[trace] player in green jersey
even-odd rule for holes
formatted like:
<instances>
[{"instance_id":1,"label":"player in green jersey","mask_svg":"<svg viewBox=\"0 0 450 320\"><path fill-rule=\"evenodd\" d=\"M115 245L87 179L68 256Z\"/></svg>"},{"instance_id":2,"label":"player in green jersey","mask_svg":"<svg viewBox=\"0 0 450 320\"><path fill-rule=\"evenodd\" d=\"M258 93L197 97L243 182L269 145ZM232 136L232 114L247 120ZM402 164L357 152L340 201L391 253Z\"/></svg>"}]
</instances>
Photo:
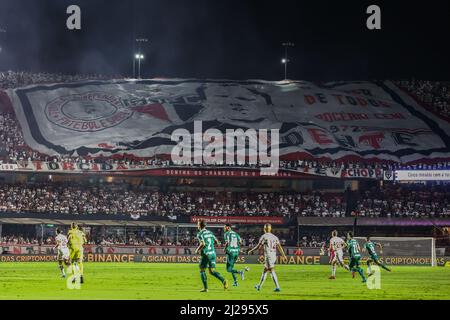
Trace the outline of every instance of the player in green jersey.
<instances>
[{"instance_id":1,"label":"player in green jersey","mask_svg":"<svg viewBox=\"0 0 450 320\"><path fill-rule=\"evenodd\" d=\"M361 255L360 252L360 247L358 243L354 238L353 240L353 233L348 231L347 236L347 243L348 251L350 259L349 269L353 272L358 272L360 275L364 283L367 281L364 275L363 269L360 266Z\"/></svg>"},{"instance_id":2,"label":"player in green jersey","mask_svg":"<svg viewBox=\"0 0 450 320\"><path fill-rule=\"evenodd\" d=\"M199 220L197 225L199 230L197 237L199 244L198 248L195 251L196 254L200 253L201 257L200 264L199 263L200 270L200 274L201 278L204 288L201 292L208 292L207 278L205 270L208 267L210 274L222 282L224 289L228 289L228 282L220 273L215 270L216 266L216 259L215 244L219 244L218 240L212 232L206 229L206 222L203 220Z\"/></svg>"},{"instance_id":3,"label":"player in green jersey","mask_svg":"<svg viewBox=\"0 0 450 320\"><path fill-rule=\"evenodd\" d=\"M232 230L230 224L226 224L224 228L224 243L225 251L227 258L227 272L231 273L234 281L233 286L237 286L238 284L236 274L239 274L242 280L244 280L244 274L245 270L238 271L233 268L238 259L239 254L241 250L242 241L238 233Z\"/></svg>"},{"instance_id":4,"label":"player in green jersey","mask_svg":"<svg viewBox=\"0 0 450 320\"><path fill-rule=\"evenodd\" d=\"M371 240L370 236L367 236L365 245L364 246L363 251L367 251L368 255L369 253L369 257L367 260L368 275L369 277L373 275L374 274L371 269L371 264L374 263L387 271L391 271L387 266L379 261L379 258L376 252L377 245L380 249L380 253L382 254L382 244L378 243L371 241Z\"/></svg>"}]
</instances>

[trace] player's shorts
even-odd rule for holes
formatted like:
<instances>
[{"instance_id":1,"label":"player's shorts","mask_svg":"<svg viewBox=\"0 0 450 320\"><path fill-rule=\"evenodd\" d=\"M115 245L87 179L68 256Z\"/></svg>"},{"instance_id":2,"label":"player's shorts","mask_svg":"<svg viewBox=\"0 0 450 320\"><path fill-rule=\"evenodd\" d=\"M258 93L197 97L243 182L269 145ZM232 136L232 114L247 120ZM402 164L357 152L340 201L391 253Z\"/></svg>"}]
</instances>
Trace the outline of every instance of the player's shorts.
<instances>
[{"instance_id":1,"label":"player's shorts","mask_svg":"<svg viewBox=\"0 0 450 320\"><path fill-rule=\"evenodd\" d=\"M330 263L337 262L341 264L343 264L344 259L343 258L343 251L339 250L341 251L335 251L331 252L330 259Z\"/></svg>"},{"instance_id":2,"label":"player's shorts","mask_svg":"<svg viewBox=\"0 0 450 320\"><path fill-rule=\"evenodd\" d=\"M237 253L227 253L227 269L233 269L235 264L237 261L239 254Z\"/></svg>"},{"instance_id":3,"label":"player's shorts","mask_svg":"<svg viewBox=\"0 0 450 320\"><path fill-rule=\"evenodd\" d=\"M212 268L216 268L216 254L211 254L209 255L203 254L202 253L201 258L199 265L200 269Z\"/></svg>"},{"instance_id":4,"label":"player's shorts","mask_svg":"<svg viewBox=\"0 0 450 320\"><path fill-rule=\"evenodd\" d=\"M70 259L72 262L76 261L80 261L80 260L82 256L82 248L71 248L70 253Z\"/></svg>"},{"instance_id":5,"label":"player's shorts","mask_svg":"<svg viewBox=\"0 0 450 320\"><path fill-rule=\"evenodd\" d=\"M376 254L374 255L369 255L369 256L368 260L372 260L372 261L377 263L379 262L379 258Z\"/></svg>"},{"instance_id":6,"label":"player's shorts","mask_svg":"<svg viewBox=\"0 0 450 320\"><path fill-rule=\"evenodd\" d=\"M269 269L271 269L275 267L276 259L276 255L265 255L264 258L264 266Z\"/></svg>"},{"instance_id":7,"label":"player's shorts","mask_svg":"<svg viewBox=\"0 0 450 320\"><path fill-rule=\"evenodd\" d=\"M68 260L70 257L69 249L67 248L60 248L62 249L58 249L57 258L59 260Z\"/></svg>"},{"instance_id":8,"label":"player's shorts","mask_svg":"<svg viewBox=\"0 0 450 320\"><path fill-rule=\"evenodd\" d=\"M350 270L354 268L359 268L360 266L360 262L361 256L354 256L356 257L351 257L350 260L349 266Z\"/></svg>"}]
</instances>

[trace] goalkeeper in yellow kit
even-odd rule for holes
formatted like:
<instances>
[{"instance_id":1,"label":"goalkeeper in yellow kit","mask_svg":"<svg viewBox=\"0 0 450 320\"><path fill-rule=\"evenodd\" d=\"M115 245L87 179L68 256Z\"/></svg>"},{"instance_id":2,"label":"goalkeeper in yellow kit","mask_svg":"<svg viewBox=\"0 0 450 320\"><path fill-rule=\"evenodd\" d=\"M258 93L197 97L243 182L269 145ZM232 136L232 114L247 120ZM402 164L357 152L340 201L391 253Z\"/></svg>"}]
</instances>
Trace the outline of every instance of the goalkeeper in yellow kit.
<instances>
[{"instance_id":1,"label":"goalkeeper in yellow kit","mask_svg":"<svg viewBox=\"0 0 450 320\"><path fill-rule=\"evenodd\" d=\"M75 222L71 222L71 227L68 233L69 246L70 257L71 263L73 266L72 273L75 273L75 271L78 271L80 275L80 283L84 283L83 274L84 269L83 266L83 246L87 241L86 236L82 230L78 226Z\"/></svg>"}]
</instances>

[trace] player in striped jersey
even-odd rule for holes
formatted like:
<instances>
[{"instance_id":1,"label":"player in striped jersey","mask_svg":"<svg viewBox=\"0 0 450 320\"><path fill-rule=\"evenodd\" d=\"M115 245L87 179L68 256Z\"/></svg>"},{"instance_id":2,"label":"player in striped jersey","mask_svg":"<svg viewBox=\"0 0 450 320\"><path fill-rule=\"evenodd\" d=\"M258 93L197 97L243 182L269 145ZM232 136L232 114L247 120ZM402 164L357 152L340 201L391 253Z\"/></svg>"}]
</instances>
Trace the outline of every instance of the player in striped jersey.
<instances>
[{"instance_id":1,"label":"player in striped jersey","mask_svg":"<svg viewBox=\"0 0 450 320\"><path fill-rule=\"evenodd\" d=\"M70 256L68 246L68 241L67 237L63 234L61 229L57 227L56 231L56 235L55 239L56 243L55 247L57 250L57 257L59 268L61 272L61 276L65 279L66 275L63 263L65 264L68 269L70 265Z\"/></svg>"},{"instance_id":2,"label":"player in striped jersey","mask_svg":"<svg viewBox=\"0 0 450 320\"><path fill-rule=\"evenodd\" d=\"M270 224L264 224L264 233L261 237L257 245L252 249L248 251L248 254L262 247L264 248L264 270L261 276L260 283L254 286L259 292L265 280L269 271L271 275L276 287L274 291L277 292L281 291L275 271L275 267L277 248L282 255L283 259L287 258L281 245L279 239L275 235L271 233L272 227Z\"/></svg>"},{"instance_id":3,"label":"player in striped jersey","mask_svg":"<svg viewBox=\"0 0 450 320\"><path fill-rule=\"evenodd\" d=\"M329 279L336 279L336 271L337 265L339 265L347 270L349 270L348 266L344 264L343 255L343 250L346 246L345 242L342 238L338 237L338 233L336 229L332 231L332 236L329 243L330 262L332 267L332 273Z\"/></svg>"}]
</instances>

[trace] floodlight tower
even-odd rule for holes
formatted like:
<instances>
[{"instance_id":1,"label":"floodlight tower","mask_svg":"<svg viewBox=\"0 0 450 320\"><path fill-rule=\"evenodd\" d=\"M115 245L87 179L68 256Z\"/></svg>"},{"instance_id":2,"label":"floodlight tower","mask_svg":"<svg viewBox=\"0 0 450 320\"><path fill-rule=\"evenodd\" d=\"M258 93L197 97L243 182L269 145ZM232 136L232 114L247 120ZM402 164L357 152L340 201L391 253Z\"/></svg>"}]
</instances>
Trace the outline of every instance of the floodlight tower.
<instances>
[{"instance_id":1,"label":"floodlight tower","mask_svg":"<svg viewBox=\"0 0 450 320\"><path fill-rule=\"evenodd\" d=\"M290 61L288 58L288 47L294 47L295 45L294 43L290 42L286 42L282 43L282 45L285 49L285 56L281 61L283 65L284 63L284 79L287 80L287 66Z\"/></svg>"},{"instance_id":2,"label":"floodlight tower","mask_svg":"<svg viewBox=\"0 0 450 320\"><path fill-rule=\"evenodd\" d=\"M138 60L138 79L141 79L141 60L145 59L144 58L144 55L139 53L135 55L135 59Z\"/></svg>"},{"instance_id":3,"label":"floodlight tower","mask_svg":"<svg viewBox=\"0 0 450 320\"><path fill-rule=\"evenodd\" d=\"M138 44L138 52L134 54L133 63L133 78L136 78L135 71L135 61L138 60L138 77L140 80L141 76L141 71L140 73L141 65L141 60L145 59L144 58L144 56L141 51L141 43L147 43L149 39L145 38L136 38L135 40Z\"/></svg>"}]
</instances>

